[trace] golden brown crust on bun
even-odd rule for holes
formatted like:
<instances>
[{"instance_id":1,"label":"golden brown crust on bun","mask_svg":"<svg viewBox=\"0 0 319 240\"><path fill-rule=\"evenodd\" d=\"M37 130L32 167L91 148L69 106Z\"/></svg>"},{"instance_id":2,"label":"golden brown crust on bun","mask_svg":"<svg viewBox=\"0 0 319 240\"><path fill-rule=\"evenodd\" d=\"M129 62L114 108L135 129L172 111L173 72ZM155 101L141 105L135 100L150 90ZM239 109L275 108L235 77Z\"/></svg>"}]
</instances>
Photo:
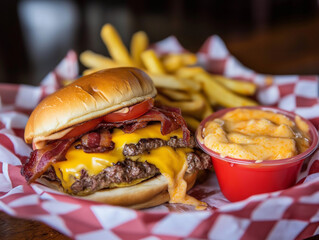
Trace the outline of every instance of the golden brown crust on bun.
<instances>
[{"instance_id":1,"label":"golden brown crust on bun","mask_svg":"<svg viewBox=\"0 0 319 240\"><path fill-rule=\"evenodd\" d=\"M104 115L117 110L140 102L146 99L156 96L156 90L150 77L140 69L129 67L117 68L104 70L90 74L80 78L71 84L63 88L44 99L35 109L31 115L25 129L25 141L30 144L34 137L44 136L48 136L53 133L69 127Z\"/></svg>"},{"instance_id":2,"label":"golden brown crust on bun","mask_svg":"<svg viewBox=\"0 0 319 240\"><path fill-rule=\"evenodd\" d=\"M123 206L138 209L153 207L169 201L170 197L167 191L168 187L166 178L162 174L135 185L127 187L118 188L102 190L96 192L90 195L86 196L81 196L78 198L100 202L112 205ZM195 183L197 175L197 171L196 173L190 174L186 173L184 178L187 183L187 190L191 189ZM42 178L37 181L49 187L59 191L64 192L57 182L52 182Z\"/></svg>"}]
</instances>

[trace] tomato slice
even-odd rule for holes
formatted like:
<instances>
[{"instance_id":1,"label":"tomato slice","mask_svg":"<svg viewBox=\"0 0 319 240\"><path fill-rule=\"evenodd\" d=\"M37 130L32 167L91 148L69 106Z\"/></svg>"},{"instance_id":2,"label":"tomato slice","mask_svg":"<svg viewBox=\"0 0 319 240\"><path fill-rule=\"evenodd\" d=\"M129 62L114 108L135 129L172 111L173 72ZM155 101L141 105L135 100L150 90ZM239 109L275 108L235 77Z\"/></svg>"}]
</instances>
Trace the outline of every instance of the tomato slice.
<instances>
[{"instance_id":1,"label":"tomato slice","mask_svg":"<svg viewBox=\"0 0 319 240\"><path fill-rule=\"evenodd\" d=\"M104 117L100 117L100 118L93 119L89 121L83 123L76 126L69 132L64 136L60 139L68 139L74 137L80 136L80 135L85 133L91 130L97 126L98 124L102 122L103 118Z\"/></svg>"},{"instance_id":2,"label":"tomato slice","mask_svg":"<svg viewBox=\"0 0 319 240\"><path fill-rule=\"evenodd\" d=\"M119 111L108 114L103 117L103 120L106 122L119 122L123 121L130 120L137 118L141 116L152 108L154 104L154 99L150 98L152 99L147 100L129 107L127 112L124 113Z\"/></svg>"},{"instance_id":3,"label":"tomato slice","mask_svg":"<svg viewBox=\"0 0 319 240\"><path fill-rule=\"evenodd\" d=\"M148 111L153 107L154 103L154 99L150 99L142 102L129 107L127 112L126 113L120 112L119 111L111 113L99 118L93 119L89 121L85 122L74 127L71 131L61 138L62 139L68 139L70 138L79 136L93 129L100 123L103 121L108 122L118 122L135 119L135 118L139 117Z\"/></svg>"}]
</instances>

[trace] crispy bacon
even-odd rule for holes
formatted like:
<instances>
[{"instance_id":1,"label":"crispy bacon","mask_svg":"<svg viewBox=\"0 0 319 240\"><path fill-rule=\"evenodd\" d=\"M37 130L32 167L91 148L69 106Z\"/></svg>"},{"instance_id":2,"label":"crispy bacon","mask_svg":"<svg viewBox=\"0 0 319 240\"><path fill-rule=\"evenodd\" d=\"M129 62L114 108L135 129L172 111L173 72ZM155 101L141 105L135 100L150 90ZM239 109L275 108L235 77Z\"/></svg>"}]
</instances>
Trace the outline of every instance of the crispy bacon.
<instances>
[{"instance_id":1,"label":"crispy bacon","mask_svg":"<svg viewBox=\"0 0 319 240\"><path fill-rule=\"evenodd\" d=\"M112 141L112 136L108 129L100 129L100 130L96 132L92 132L88 133L81 137L81 144L80 144L76 146L77 150L82 148L84 152L89 153L100 153L108 151L114 149L114 144Z\"/></svg>"},{"instance_id":2,"label":"crispy bacon","mask_svg":"<svg viewBox=\"0 0 319 240\"><path fill-rule=\"evenodd\" d=\"M86 134L81 138L81 142L82 146L86 147L87 148L97 148L100 144L100 134L96 132L91 132Z\"/></svg>"},{"instance_id":3,"label":"crispy bacon","mask_svg":"<svg viewBox=\"0 0 319 240\"><path fill-rule=\"evenodd\" d=\"M108 129L116 127L123 127L123 131L127 133L131 133L140 128L144 128L149 122L156 121L161 121L161 133L164 135L168 134L173 131L181 128L183 132L183 140L188 143L190 138L190 133L188 129L185 121L181 115L179 109L170 107L154 107L142 116L136 119L121 122L109 123L101 122L98 127L103 127Z\"/></svg>"},{"instance_id":4,"label":"crispy bacon","mask_svg":"<svg viewBox=\"0 0 319 240\"><path fill-rule=\"evenodd\" d=\"M58 140L51 143L47 145L42 149L38 149L32 152L30 157L26 163L25 163L21 169L21 174L27 179L28 183L32 183L46 171L52 163L59 161L64 160L66 152L75 140L75 138L64 140Z\"/></svg>"},{"instance_id":5,"label":"crispy bacon","mask_svg":"<svg viewBox=\"0 0 319 240\"><path fill-rule=\"evenodd\" d=\"M180 108L172 107L164 105L163 106L160 102L156 101L155 102L155 107L166 111L174 112L181 115L182 113L181 114L181 110Z\"/></svg>"},{"instance_id":6,"label":"crispy bacon","mask_svg":"<svg viewBox=\"0 0 319 240\"><path fill-rule=\"evenodd\" d=\"M143 122L141 121L137 121L139 122L136 122L132 124L128 124L124 125L123 130L126 133L131 133L138 129L146 127L148 123L147 121Z\"/></svg>"},{"instance_id":7,"label":"crispy bacon","mask_svg":"<svg viewBox=\"0 0 319 240\"><path fill-rule=\"evenodd\" d=\"M114 142L111 142L109 146L108 147L100 146L99 146L95 148L89 148L84 146L80 144L76 145L75 148L77 149L81 149L86 153L102 153L107 152L113 150L115 146Z\"/></svg>"},{"instance_id":8,"label":"crispy bacon","mask_svg":"<svg viewBox=\"0 0 319 240\"><path fill-rule=\"evenodd\" d=\"M155 108L155 107L150 111L142 116L142 118L146 119L151 117L151 116L155 115L157 119L157 121L161 121L161 132L164 136L165 135L179 128L181 128L183 132L183 140L188 143L190 139L190 133L187 127L187 125L185 121L181 115L180 109L171 107L166 107L161 106L160 108Z\"/></svg>"},{"instance_id":9,"label":"crispy bacon","mask_svg":"<svg viewBox=\"0 0 319 240\"><path fill-rule=\"evenodd\" d=\"M100 146L107 147L109 147L112 143L112 136L109 130L105 129L101 129L100 132Z\"/></svg>"}]
</instances>

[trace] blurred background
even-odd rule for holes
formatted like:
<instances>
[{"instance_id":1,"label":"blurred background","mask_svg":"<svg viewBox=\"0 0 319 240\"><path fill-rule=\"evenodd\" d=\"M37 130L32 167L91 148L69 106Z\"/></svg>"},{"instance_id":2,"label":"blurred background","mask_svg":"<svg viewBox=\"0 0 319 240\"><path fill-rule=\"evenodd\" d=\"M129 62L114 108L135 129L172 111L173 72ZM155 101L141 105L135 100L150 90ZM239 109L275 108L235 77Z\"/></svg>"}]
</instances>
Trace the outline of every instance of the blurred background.
<instances>
[{"instance_id":1,"label":"blurred background","mask_svg":"<svg viewBox=\"0 0 319 240\"><path fill-rule=\"evenodd\" d=\"M0 25L1 29L0 46L0 82L21 83L36 85L63 58L69 49L73 49L78 53L88 49L108 56L107 50L100 37L100 30L103 24L108 23L113 24L123 38L124 43L128 46L133 33L139 30L146 31L152 43L174 34L184 47L194 52L198 50L206 39L213 34L218 34L225 42L231 53L245 65L261 73L276 74L319 74L319 0L218 0L155 0L151 1L143 0L112 0L108 1L70 0L2 0L0 10Z\"/></svg>"}]
</instances>

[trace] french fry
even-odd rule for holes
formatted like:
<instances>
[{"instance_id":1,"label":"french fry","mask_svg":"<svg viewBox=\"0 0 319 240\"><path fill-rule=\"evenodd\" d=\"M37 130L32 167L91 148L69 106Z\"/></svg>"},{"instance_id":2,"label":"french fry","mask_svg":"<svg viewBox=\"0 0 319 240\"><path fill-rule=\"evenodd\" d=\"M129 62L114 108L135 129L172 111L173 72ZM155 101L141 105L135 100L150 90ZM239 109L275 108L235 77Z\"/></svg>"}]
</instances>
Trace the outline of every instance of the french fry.
<instances>
[{"instance_id":1,"label":"french fry","mask_svg":"<svg viewBox=\"0 0 319 240\"><path fill-rule=\"evenodd\" d=\"M177 77L182 78L192 78L198 74L207 72L202 68L200 67L183 67L179 69L175 72L175 73Z\"/></svg>"},{"instance_id":2,"label":"french fry","mask_svg":"<svg viewBox=\"0 0 319 240\"><path fill-rule=\"evenodd\" d=\"M212 76L212 80L214 80L218 82L234 92L243 95L252 95L255 93L256 89L256 85L252 83L239 81L227 78L223 76L219 75L210 75ZM197 75L201 73L205 73L206 72L203 68L199 67L185 67L181 68L176 71L176 75L181 78L192 78Z\"/></svg>"},{"instance_id":3,"label":"french fry","mask_svg":"<svg viewBox=\"0 0 319 240\"><path fill-rule=\"evenodd\" d=\"M204 102L204 106L200 120L201 119L203 119L207 117L213 113L214 112L209 102L206 98L205 96L201 95L202 98Z\"/></svg>"},{"instance_id":4,"label":"french fry","mask_svg":"<svg viewBox=\"0 0 319 240\"><path fill-rule=\"evenodd\" d=\"M187 85L189 90L197 92L201 90L201 84L197 82L192 79L184 78L180 78L179 80L184 82L185 85Z\"/></svg>"},{"instance_id":5,"label":"french fry","mask_svg":"<svg viewBox=\"0 0 319 240\"><path fill-rule=\"evenodd\" d=\"M83 65L89 68L102 68L100 69L107 68L112 68L120 66L118 65L120 64L116 63L111 59L102 55L95 53L91 51L87 50L80 54L80 60Z\"/></svg>"},{"instance_id":6,"label":"french fry","mask_svg":"<svg viewBox=\"0 0 319 240\"><path fill-rule=\"evenodd\" d=\"M148 48L149 42L148 38L146 33L142 31L138 31L140 32L137 32L132 36L130 48L132 57L135 64L140 67L143 67L143 63L141 57L142 52L143 52Z\"/></svg>"},{"instance_id":7,"label":"french fry","mask_svg":"<svg viewBox=\"0 0 319 240\"><path fill-rule=\"evenodd\" d=\"M200 121L199 121L193 117L192 116L184 115L183 116L183 117L185 120L189 128L195 132L198 127L199 127L200 123Z\"/></svg>"},{"instance_id":8,"label":"french fry","mask_svg":"<svg viewBox=\"0 0 319 240\"><path fill-rule=\"evenodd\" d=\"M197 60L197 58L195 54L187 53L173 53L164 56L162 61L165 68L168 72L174 72L178 70L180 68L185 66L190 65L196 64Z\"/></svg>"},{"instance_id":9,"label":"french fry","mask_svg":"<svg viewBox=\"0 0 319 240\"><path fill-rule=\"evenodd\" d=\"M180 90L189 90L189 86L184 83L184 82L172 75L162 74L153 74L149 72L148 73L148 74L151 78L152 79L155 86L159 88L164 88Z\"/></svg>"},{"instance_id":10,"label":"french fry","mask_svg":"<svg viewBox=\"0 0 319 240\"><path fill-rule=\"evenodd\" d=\"M118 33L115 29L111 24L105 24L102 28L101 33L101 37L107 48L113 60L121 64L123 64L127 66L134 66L133 62L129 54L127 49L123 43L121 38Z\"/></svg>"},{"instance_id":11,"label":"french fry","mask_svg":"<svg viewBox=\"0 0 319 240\"><path fill-rule=\"evenodd\" d=\"M165 89L162 88L158 89L160 94L165 96L172 100L172 101L183 102L187 101L190 102L192 101L192 92L181 91L170 89ZM199 115L193 116L196 118L200 120L204 119L205 118L213 113L213 109L204 95L200 93L198 93L198 97L200 97L204 103L201 114Z\"/></svg>"},{"instance_id":12,"label":"french fry","mask_svg":"<svg viewBox=\"0 0 319 240\"><path fill-rule=\"evenodd\" d=\"M213 96L207 96L207 95L204 90L204 93L206 97L206 99L211 106L214 107L219 105L217 101L215 100ZM203 87L204 89L204 86Z\"/></svg>"},{"instance_id":13,"label":"french fry","mask_svg":"<svg viewBox=\"0 0 319 240\"><path fill-rule=\"evenodd\" d=\"M141 55L142 61L146 68L150 73L157 74L164 74L166 73L164 68L160 60L152 49L144 51Z\"/></svg>"},{"instance_id":14,"label":"french fry","mask_svg":"<svg viewBox=\"0 0 319 240\"><path fill-rule=\"evenodd\" d=\"M191 53L185 53L181 54L181 56L183 60L184 65L193 65L197 63L197 56L195 54Z\"/></svg>"},{"instance_id":15,"label":"french fry","mask_svg":"<svg viewBox=\"0 0 319 240\"><path fill-rule=\"evenodd\" d=\"M162 61L165 68L167 72L174 72L178 69L184 66L183 61L183 60L180 55L176 54L170 54L166 56L165 56Z\"/></svg>"},{"instance_id":16,"label":"french fry","mask_svg":"<svg viewBox=\"0 0 319 240\"><path fill-rule=\"evenodd\" d=\"M193 93L191 97L192 97L192 100L190 101L172 101L160 94L157 95L155 99L162 103L164 105L176 107L180 108L183 113L188 114L195 115L201 113L204 107L204 103L205 104L203 100L198 93Z\"/></svg>"},{"instance_id":17,"label":"french fry","mask_svg":"<svg viewBox=\"0 0 319 240\"><path fill-rule=\"evenodd\" d=\"M159 92L166 96L167 96L171 99L177 101L190 101L191 99L190 93L189 92L181 91L173 89L163 88L158 88Z\"/></svg>"},{"instance_id":18,"label":"french fry","mask_svg":"<svg viewBox=\"0 0 319 240\"><path fill-rule=\"evenodd\" d=\"M219 104L225 107L229 107L250 106L254 106L258 104L254 101L250 99L243 97L237 95L232 92L224 87L224 86L215 81L211 79L211 76L207 73L203 73L195 76L194 79L199 82L203 83L203 89L205 93L209 100L215 101Z\"/></svg>"},{"instance_id":19,"label":"french fry","mask_svg":"<svg viewBox=\"0 0 319 240\"><path fill-rule=\"evenodd\" d=\"M239 81L227 78L223 76L219 75L212 75L212 78L216 81L223 85L227 88L236 93L243 95L253 95L256 91L256 85L252 83L248 82Z\"/></svg>"}]
</instances>

